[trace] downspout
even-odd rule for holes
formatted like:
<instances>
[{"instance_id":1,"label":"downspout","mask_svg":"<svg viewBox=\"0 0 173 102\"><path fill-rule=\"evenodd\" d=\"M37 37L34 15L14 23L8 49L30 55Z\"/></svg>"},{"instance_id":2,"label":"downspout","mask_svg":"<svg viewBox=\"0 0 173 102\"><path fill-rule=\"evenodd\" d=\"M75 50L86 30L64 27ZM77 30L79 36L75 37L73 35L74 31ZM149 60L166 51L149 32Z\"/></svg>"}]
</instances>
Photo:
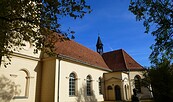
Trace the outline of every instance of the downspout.
<instances>
[{"instance_id":1,"label":"downspout","mask_svg":"<svg viewBox=\"0 0 173 102\"><path fill-rule=\"evenodd\" d=\"M1 68L2 56L0 53L0 68Z\"/></svg>"},{"instance_id":2,"label":"downspout","mask_svg":"<svg viewBox=\"0 0 173 102\"><path fill-rule=\"evenodd\" d=\"M59 61L58 68L58 101L56 102L60 102L59 99L59 95L60 83L60 63L61 59L57 60Z\"/></svg>"},{"instance_id":3,"label":"downspout","mask_svg":"<svg viewBox=\"0 0 173 102\"><path fill-rule=\"evenodd\" d=\"M107 96L106 98L107 94L106 96L107 91L106 88L107 90L105 83L106 79L105 81L105 73L103 73L103 75L104 81L103 79L104 85L104 101L107 100Z\"/></svg>"},{"instance_id":4,"label":"downspout","mask_svg":"<svg viewBox=\"0 0 173 102\"><path fill-rule=\"evenodd\" d=\"M131 86L130 73L130 69L128 68L129 73L128 71L129 83L130 93L130 97L129 95L130 99L131 100L132 93Z\"/></svg>"}]
</instances>

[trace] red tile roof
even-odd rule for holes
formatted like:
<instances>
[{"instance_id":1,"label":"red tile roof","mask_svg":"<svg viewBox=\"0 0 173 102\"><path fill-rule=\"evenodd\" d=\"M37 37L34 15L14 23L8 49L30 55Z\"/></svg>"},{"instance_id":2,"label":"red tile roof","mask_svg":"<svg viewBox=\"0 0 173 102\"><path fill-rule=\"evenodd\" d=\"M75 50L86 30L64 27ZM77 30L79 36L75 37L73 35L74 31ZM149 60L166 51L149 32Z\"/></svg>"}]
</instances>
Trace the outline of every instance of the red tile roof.
<instances>
[{"instance_id":1,"label":"red tile roof","mask_svg":"<svg viewBox=\"0 0 173 102\"><path fill-rule=\"evenodd\" d=\"M138 63L129 55L123 50L122 49L109 52L103 53L102 56L98 53L83 46L84 45L79 44L76 42L72 40L66 40L62 41L60 40L55 42L55 51L57 55L62 55L72 59L79 62L85 63L85 64L94 66L108 70L119 71L136 70L144 70L144 68ZM59 37L58 35L57 37ZM61 37L63 37L62 35Z\"/></svg>"},{"instance_id":2,"label":"red tile roof","mask_svg":"<svg viewBox=\"0 0 173 102\"><path fill-rule=\"evenodd\" d=\"M83 63L87 63L87 64L99 67L110 70L104 61L101 55L100 54L89 49L71 40L65 40L67 41L56 42L55 45L56 50L56 54L59 54L67 56L76 60L82 61Z\"/></svg>"},{"instance_id":3,"label":"red tile roof","mask_svg":"<svg viewBox=\"0 0 173 102\"><path fill-rule=\"evenodd\" d=\"M144 70L144 68L138 63L129 55L123 50L121 48L120 50L110 51L112 52L103 53L103 55L102 55L105 61L105 62L110 69L114 71L120 71L135 70Z\"/></svg>"}]
</instances>

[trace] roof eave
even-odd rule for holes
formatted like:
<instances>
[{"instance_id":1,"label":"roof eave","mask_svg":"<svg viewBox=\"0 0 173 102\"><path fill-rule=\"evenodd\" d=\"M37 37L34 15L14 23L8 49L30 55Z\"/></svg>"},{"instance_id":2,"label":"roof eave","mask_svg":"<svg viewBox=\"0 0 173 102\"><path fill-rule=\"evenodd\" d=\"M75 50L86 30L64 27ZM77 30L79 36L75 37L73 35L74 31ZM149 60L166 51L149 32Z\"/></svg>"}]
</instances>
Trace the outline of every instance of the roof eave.
<instances>
[{"instance_id":1,"label":"roof eave","mask_svg":"<svg viewBox=\"0 0 173 102\"><path fill-rule=\"evenodd\" d=\"M104 68L99 66L93 65L83 61L76 59L66 55L61 54L57 54L57 58L63 60L67 60L78 63L88 66L89 66L102 70L112 72L112 70L107 68Z\"/></svg>"},{"instance_id":2,"label":"roof eave","mask_svg":"<svg viewBox=\"0 0 173 102\"><path fill-rule=\"evenodd\" d=\"M114 70L114 72L118 72L127 71L144 71L147 70L143 68L141 69L135 69L137 68L131 69L127 68L127 69L118 70Z\"/></svg>"}]
</instances>

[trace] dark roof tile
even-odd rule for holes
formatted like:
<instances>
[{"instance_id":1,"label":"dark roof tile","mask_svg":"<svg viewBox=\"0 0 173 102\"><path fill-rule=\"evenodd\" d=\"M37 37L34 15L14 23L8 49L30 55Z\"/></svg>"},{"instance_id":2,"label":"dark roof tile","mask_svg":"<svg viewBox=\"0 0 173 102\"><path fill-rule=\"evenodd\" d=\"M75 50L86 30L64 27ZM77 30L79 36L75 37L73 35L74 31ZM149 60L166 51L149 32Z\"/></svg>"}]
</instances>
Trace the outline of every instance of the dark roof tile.
<instances>
[{"instance_id":1,"label":"dark roof tile","mask_svg":"<svg viewBox=\"0 0 173 102\"><path fill-rule=\"evenodd\" d=\"M110 69L114 71L118 71L133 70L143 70L143 67L138 63L129 55L123 50L121 49L119 50L117 50L109 52L103 53L103 55L102 55L105 62Z\"/></svg>"}]
</instances>

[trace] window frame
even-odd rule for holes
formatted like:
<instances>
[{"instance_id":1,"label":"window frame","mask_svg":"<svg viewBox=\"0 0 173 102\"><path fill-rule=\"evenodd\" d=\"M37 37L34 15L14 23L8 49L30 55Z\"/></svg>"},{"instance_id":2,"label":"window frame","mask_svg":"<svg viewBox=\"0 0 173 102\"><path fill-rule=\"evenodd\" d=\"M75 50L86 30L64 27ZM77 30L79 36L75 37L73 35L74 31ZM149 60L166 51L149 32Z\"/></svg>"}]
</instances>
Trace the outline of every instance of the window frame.
<instances>
[{"instance_id":1,"label":"window frame","mask_svg":"<svg viewBox=\"0 0 173 102\"><path fill-rule=\"evenodd\" d=\"M135 89L137 89L137 93L141 93L141 84L140 80L141 82L141 77L138 75L137 74L134 78L134 81Z\"/></svg>"},{"instance_id":2,"label":"window frame","mask_svg":"<svg viewBox=\"0 0 173 102\"><path fill-rule=\"evenodd\" d=\"M23 92L24 90L24 95L19 95L21 94L17 95L19 94L16 95L16 93L13 98L14 99L27 99L29 96L30 82L30 78L31 78L30 74L28 70L24 68L25 69L21 69L17 72L20 73L24 73L25 75L24 79L25 79L24 89ZM17 86L15 90L19 90L17 88L19 87ZM20 79L16 79L16 81L18 80ZM17 76L18 78L18 75ZM19 86L20 86L20 85L19 84Z\"/></svg>"},{"instance_id":3,"label":"window frame","mask_svg":"<svg viewBox=\"0 0 173 102\"><path fill-rule=\"evenodd\" d=\"M88 75L86 79L86 92L87 96L92 96L92 79L90 75Z\"/></svg>"},{"instance_id":4,"label":"window frame","mask_svg":"<svg viewBox=\"0 0 173 102\"><path fill-rule=\"evenodd\" d=\"M71 74L70 72L69 79L69 96L72 96L70 97L75 96L76 96L76 74L72 72Z\"/></svg>"},{"instance_id":5,"label":"window frame","mask_svg":"<svg viewBox=\"0 0 173 102\"><path fill-rule=\"evenodd\" d=\"M102 91L101 78L100 76L98 82L99 93L100 95L103 94Z\"/></svg>"}]
</instances>

